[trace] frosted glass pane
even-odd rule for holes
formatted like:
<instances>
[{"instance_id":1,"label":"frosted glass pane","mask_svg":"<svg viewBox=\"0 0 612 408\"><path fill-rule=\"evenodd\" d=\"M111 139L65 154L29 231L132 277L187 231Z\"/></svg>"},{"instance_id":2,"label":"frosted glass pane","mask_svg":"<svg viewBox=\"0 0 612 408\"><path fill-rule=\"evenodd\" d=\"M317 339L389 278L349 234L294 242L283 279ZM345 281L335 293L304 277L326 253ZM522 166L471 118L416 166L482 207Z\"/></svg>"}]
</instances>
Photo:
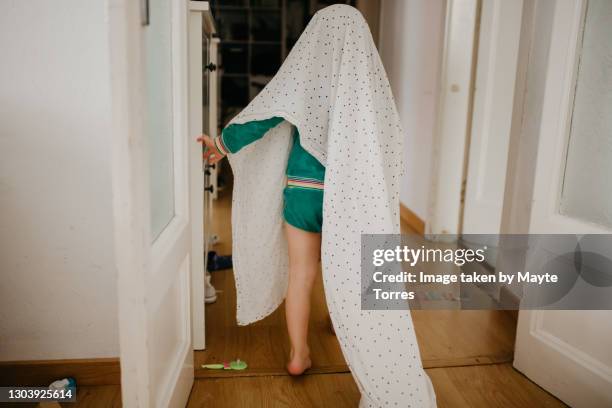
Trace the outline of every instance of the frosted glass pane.
<instances>
[{"instance_id":1,"label":"frosted glass pane","mask_svg":"<svg viewBox=\"0 0 612 408\"><path fill-rule=\"evenodd\" d=\"M150 25L145 28L146 76L147 90L147 119L146 128L150 141L150 168L151 218L152 240L156 239L172 219L174 214L173 135L172 84L171 13L171 2L166 0L150 0Z\"/></svg>"},{"instance_id":2,"label":"frosted glass pane","mask_svg":"<svg viewBox=\"0 0 612 408\"><path fill-rule=\"evenodd\" d=\"M588 4L579 63L566 165L560 207L560 212L565 215L602 225L612 227L612 0L590 0Z\"/></svg>"}]
</instances>

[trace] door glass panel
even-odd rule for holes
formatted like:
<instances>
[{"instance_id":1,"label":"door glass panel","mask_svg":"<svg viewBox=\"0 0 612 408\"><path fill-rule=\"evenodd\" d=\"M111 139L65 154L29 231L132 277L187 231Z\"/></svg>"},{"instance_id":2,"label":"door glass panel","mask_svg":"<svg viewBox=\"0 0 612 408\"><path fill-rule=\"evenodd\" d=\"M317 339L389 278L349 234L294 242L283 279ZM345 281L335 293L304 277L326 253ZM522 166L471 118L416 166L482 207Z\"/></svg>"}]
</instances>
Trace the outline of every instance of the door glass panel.
<instances>
[{"instance_id":1,"label":"door glass panel","mask_svg":"<svg viewBox=\"0 0 612 408\"><path fill-rule=\"evenodd\" d=\"M587 9L575 91L575 97L571 121L571 126L560 207L560 212L565 215L612 228L612 37L612 0L589 0Z\"/></svg>"},{"instance_id":2,"label":"door glass panel","mask_svg":"<svg viewBox=\"0 0 612 408\"><path fill-rule=\"evenodd\" d=\"M173 218L175 210L174 204L173 121L172 69L171 2L164 0L150 0L150 24L145 29L147 113L146 130L149 137L150 147L150 180L151 202L151 222L152 240L156 239Z\"/></svg>"}]
</instances>

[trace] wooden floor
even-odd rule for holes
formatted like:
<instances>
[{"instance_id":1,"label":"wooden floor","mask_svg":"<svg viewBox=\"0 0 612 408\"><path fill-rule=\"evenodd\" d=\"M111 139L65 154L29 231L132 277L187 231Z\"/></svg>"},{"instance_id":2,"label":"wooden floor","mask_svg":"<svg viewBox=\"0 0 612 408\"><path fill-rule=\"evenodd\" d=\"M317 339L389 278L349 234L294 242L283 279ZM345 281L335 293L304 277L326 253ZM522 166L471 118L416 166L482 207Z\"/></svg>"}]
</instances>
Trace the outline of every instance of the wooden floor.
<instances>
[{"instance_id":1,"label":"wooden floor","mask_svg":"<svg viewBox=\"0 0 612 408\"><path fill-rule=\"evenodd\" d=\"M330 330L321 277L317 281L313 295L313 308L310 329L310 339L313 367L306 375L296 378L285 375L284 366L289 347L285 326L283 307L264 320L245 327L237 326L235 318L235 292L232 271L213 272L213 285L220 291L217 302L206 307L207 350L195 353L196 379L187 407L228 408L286 407L292 408L333 407L357 407L359 393L345 362L336 339ZM563 407L566 406L511 367L516 323L510 313L499 311L455 311L451 310L427 311L411 311L424 365L433 383L439 408L454 407L486 408L505 407ZM120 387L80 387L77 407L120 407ZM212 248L221 254L231 254L230 197L221 195L215 206L215 232L220 236L220 243ZM217 362L240 358L250 365L244 372L205 370L197 367L206 362Z\"/></svg>"},{"instance_id":2,"label":"wooden floor","mask_svg":"<svg viewBox=\"0 0 612 408\"><path fill-rule=\"evenodd\" d=\"M284 366L289 348L282 306L268 318L247 327L238 327L235 318L235 291L232 271L213 272L213 285L221 291L215 304L206 306L207 351L196 352L196 381L189 402L189 407L345 407L357 407L359 393L347 367L336 339L329 327L321 276L319 275L314 289L309 341L311 346L313 367L308 374L296 379L285 374ZM511 314L501 311L418 310L412 313L423 362L436 390L439 407L558 407L566 406L513 369L511 365L516 324ZM215 222L213 226L221 242L213 248L220 254L231 254L230 198L226 195L220 197L215 206ZM228 360L240 357L249 364L249 369L243 372L221 371L198 369L201 364Z\"/></svg>"},{"instance_id":3,"label":"wooden floor","mask_svg":"<svg viewBox=\"0 0 612 408\"><path fill-rule=\"evenodd\" d=\"M77 403L75 404L66 403L61 405L68 408L76 406L80 408L96 408L100 407L117 408L122 407L120 386L89 386L87 387L79 387L77 390Z\"/></svg>"},{"instance_id":4,"label":"wooden floor","mask_svg":"<svg viewBox=\"0 0 612 408\"><path fill-rule=\"evenodd\" d=\"M196 380L188 405L189 408L265 407L310 408L318 407L356 408L359 400L359 393L351 375L347 373L305 375L299 378L284 376L265 377L261 376L230 378L213 378ZM512 368L510 363L500 364L426 369L436 389L438 408L492 408L561 407L565 406Z\"/></svg>"},{"instance_id":5,"label":"wooden floor","mask_svg":"<svg viewBox=\"0 0 612 408\"><path fill-rule=\"evenodd\" d=\"M195 353L196 377L200 378L233 375L285 375L284 364L289 351L289 342L285 326L284 310L282 306L269 317L249 326L238 326L235 317L236 294L232 270L212 272L212 281L219 294L217 302L206 306L206 316L207 350ZM493 363L512 362L515 322L509 313L497 311L420 310L412 312L424 366L428 368ZM313 359L313 371L319 373L349 372L336 339L330 329L321 275L319 272L313 292L309 342L312 349ZM231 254L230 199L226 194L216 202L213 229L221 241L213 249L220 254ZM200 369L201 365L240 357L249 364L249 372L241 373ZM408 226L402 225L404 232Z\"/></svg>"}]
</instances>

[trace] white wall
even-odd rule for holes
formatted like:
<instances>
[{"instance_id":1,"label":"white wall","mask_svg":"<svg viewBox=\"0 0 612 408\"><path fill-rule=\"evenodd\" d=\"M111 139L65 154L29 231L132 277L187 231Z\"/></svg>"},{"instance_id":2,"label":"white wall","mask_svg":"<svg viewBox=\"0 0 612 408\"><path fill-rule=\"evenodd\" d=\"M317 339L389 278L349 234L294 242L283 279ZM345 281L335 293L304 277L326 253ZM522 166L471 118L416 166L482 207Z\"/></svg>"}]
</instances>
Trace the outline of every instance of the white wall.
<instances>
[{"instance_id":1,"label":"white wall","mask_svg":"<svg viewBox=\"0 0 612 408\"><path fill-rule=\"evenodd\" d=\"M430 188L430 177L433 139L439 89L440 65L444 34L445 0L383 0L381 4L381 12L379 45L381 57L389 78L405 133L404 150L404 159L405 173L400 196L401 202L424 220L426 219Z\"/></svg>"},{"instance_id":2,"label":"white wall","mask_svg":"<svg viewBox=\"0 0 612 408\"><path fill-rule=\"evenodd\" d=\"M116 273L113 260L111 189L109 153L110 107L107 17L107 1L64 0L60 1L3 1L0 16L0 48L3 54L0 69L0 303L0 360L79 358L118 356L118 337Z\"/></svg>"}]
</instances>

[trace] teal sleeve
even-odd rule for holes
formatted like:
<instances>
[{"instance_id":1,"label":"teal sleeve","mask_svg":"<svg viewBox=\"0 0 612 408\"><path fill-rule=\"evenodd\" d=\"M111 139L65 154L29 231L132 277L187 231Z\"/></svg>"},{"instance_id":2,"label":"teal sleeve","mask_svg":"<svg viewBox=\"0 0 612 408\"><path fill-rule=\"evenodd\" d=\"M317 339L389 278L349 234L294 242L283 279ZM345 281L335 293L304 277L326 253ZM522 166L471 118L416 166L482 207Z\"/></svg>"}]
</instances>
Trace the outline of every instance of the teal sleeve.
<instances>
[{"instance_id":1,"label":"teal sleeve","mask_svg":"<svg viewBox=\"0 0 612 408\"><path fill-rule=\"evenodd\" d=\"M276 126L284 120L282 117L272 117L272 118L259 121L253 121L242 124L232 124L223 129L221 137L222 144L228 152L235 153L244 147L263 137L266 132Z\"/></svg>"}]
</instances>

